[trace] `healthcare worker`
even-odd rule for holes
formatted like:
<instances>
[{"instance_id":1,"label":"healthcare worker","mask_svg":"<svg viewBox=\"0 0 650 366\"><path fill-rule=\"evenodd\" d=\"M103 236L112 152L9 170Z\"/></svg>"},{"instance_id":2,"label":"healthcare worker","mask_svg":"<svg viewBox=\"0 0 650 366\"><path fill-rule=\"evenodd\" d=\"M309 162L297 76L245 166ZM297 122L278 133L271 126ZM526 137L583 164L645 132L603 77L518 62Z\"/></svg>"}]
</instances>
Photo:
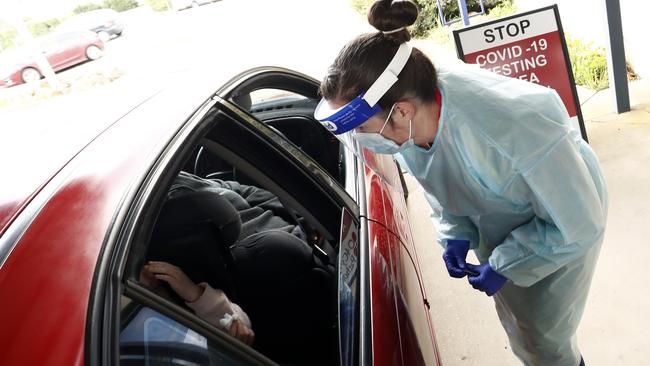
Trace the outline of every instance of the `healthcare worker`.
<instances>
[{"instance_id":1,"label":"healthcare worker","mask_svg":"<svg viewBox=\"0 0 650 366\"><path fill-rule=\"evenodd\" d=\"M552 89L485 71L471 64L437 69L423 53L409 45L410 35L406 28L417 20L417 7L410 1L381 0L374 3L368 14L369 21L379 32L359 36L343 48L330 68L321 86L322 99L314 116L335 135L347 134L371 151L394 155L423 186L444 251L443 260L451 277L467 277L470 285L494 298L498 314L515 354L527 365L577 366L584 364L576 339L576 331L583 312L604 233L607 210L607 195L604 180L595 154L573 129L562 101ZM465 259L469 248L475 251L480 264L466 263Z\"/></svg>"}]
</instances>

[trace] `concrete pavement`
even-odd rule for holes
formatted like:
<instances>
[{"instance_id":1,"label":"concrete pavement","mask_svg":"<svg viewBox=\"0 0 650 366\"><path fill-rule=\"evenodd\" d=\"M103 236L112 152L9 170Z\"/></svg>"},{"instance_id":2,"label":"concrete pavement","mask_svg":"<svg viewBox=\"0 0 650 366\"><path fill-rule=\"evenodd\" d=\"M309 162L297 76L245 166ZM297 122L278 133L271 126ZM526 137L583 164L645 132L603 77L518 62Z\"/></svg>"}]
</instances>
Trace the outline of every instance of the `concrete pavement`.
<instances>
[{"instance_id":1,"label":"concrete pavement","mask_svg":"<svg viewBox=\"0 0 650 366\"><path fill-rule=\"evenodd\" d=\"M650 162L650 80L640 80L629 83L632 111L619 115L612 112L611 90L606 90L596 93L580 93L583 113L590 142L599 157L608 186L609 198L609 213L605 239L584 316L578 332L579 345L588 365L650 365L650 287L646 282L645 266L650 254L646 239L650 237L650 174L647 167ZM442 249L430 238L435 238L435 232L428 216L421 212L430 212L421 189L412 177L406 177L411 194L408 201L410 216L428 295L432 304L431 313L438 339L443 362L447 366L494 365L505 366L521 364L510 351L507 338L498 320L492 299L474 291L467 283L448 277L441 259Z\"/></svg>"}]
</instances>

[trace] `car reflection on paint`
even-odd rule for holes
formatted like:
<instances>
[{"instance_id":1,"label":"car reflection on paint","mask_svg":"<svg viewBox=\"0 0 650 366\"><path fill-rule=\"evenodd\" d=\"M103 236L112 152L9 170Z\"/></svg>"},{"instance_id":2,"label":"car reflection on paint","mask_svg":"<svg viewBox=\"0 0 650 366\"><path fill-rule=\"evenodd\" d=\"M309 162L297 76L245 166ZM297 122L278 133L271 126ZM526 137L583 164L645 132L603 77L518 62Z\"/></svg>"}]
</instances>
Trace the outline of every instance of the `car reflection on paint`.
<instances>
[{"instance_id":1,"label":"car reflection on paint","mask_svg":"<svg viewBox=\"0 0 650 366\"><path fill-rule=\"evenodd\" d=\"M95 60L102 57L104 50L104 44L95 33L88 31L76 31L64 33L54 33L33 39L37 52L41 52L55 71L59 71L79 64L89 60ZM27 47L21 47L0 52L0 88L38 81L43 77L43 72Z\"/></svg>"},{"instance_id":2,"label":"car reflection on paint","mask_svg":"<svg viewBox=\"0 0 650 366\"><path fill-rule=\"evenodd\" d=\"M75 15L63 21L56 29L57 32L66 32L87 30L96 33L103 42L107 42L110 38L121 36L124 30L124 25L118 12L112 9L97 9Z\"/></svg>"}]
</instances>

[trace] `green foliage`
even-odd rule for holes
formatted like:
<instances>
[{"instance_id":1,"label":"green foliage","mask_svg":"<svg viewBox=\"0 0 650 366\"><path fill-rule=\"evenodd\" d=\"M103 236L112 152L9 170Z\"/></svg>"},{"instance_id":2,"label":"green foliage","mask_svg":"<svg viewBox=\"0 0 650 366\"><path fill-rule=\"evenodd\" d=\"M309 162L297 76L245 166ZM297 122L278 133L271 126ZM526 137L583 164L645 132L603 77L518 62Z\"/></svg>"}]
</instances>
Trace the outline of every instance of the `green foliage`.
<instances>
[{"instance_id":1,"label":"green foliage","mask_svg":"<svg viewBox=\"0 0 650 366\"><path fill-rule=\"evenodd\" d=\"M517 12L516 5L511 2L513 1L504 1L504 2L496 6L488 11L488 15L493 18L499 18L511 15Z\"/></svg>"},{"instance_id":2,"label":"green foliage","mask_svg":"<svg viewBox=\"0 0 650 366\"><path fill-rule=\"evenodd\" d=\"M78 5L73 11L74 14L78 14L94 10L106 8L112 9L118 12L120 12L138 7L139 5L136 0L104 0L102 4L94 3L92 2Z\"/></svg>"},{"instance_id":3,"label":"green foliage","mask_svg":"<svg viewBox=\"0 0 650 366\"><path fill-rule=\"evenodd\" d=\"M1 52L6 49L10 48L14 46L14 40L16 36L17 33L15 29L10 29L4 31L0 33L0 52Z\"/></svg>"},{"instance_id":4,"label":"green foliage","mask_svg":"<svg viewBox=\"0 0 650 366\"><path fill-rule=\"evenodd\" d=\"M64 18L52 18L47 20L38 22L27 22L27 26L31 34L36 37L46 34L54 30L61 22Z\"/></svg>"},{"instance_id":5,"label":"green foliage","mask_svg":"<svg viewBox=\"0 0 650 366\"><path fill-rule=\"evenodd\" d=\"M370 7L374 2L374 0L351 0L351 5L354 10L361 14L365 15Z\"/></svg>"},{"instance_id":6,"label":"green foliage","mask_svg":"<svg viewBox=\"0 0 650 366\"><path fill-rule=\"evenodd\" d=\"M412 36L416 38L424 38L428 36L431 30L439 26L439 18L437 4L435 0L415 0L415 2L418 6L419 10L418 18L413 26L412 25L411 32Z\"/></svg>"},{"instance_id":7,"label":"green foliage","mask_svg":"<svg viewBox=\"0 0 650 366\"><path fill-rule=\"evenodd\" d=\"M137 1L135 0L104 0L103 6L114 10L118 12L120 12L138 7L139 5Z\"/></svg>"},{"instance_id":8,"label":"green foliage","mask_svg":"<svg viewBox=\"0 0 650 366\"><path fill-rule=\"evenodd\" d=\"M413 28L412 33L415 37L424 38L428 36L432 30L440 26L441 22L439 19L439 12L436 0L415 0L420 9L420 13L416 22ZM442 6L445 19L448 22L461 18L458 0L440 0ZM488 14L498 8L509 9L514 13L514 7L511 0L484 0L484 8ZM480 0L466 0L467 10L470 15L481 11Z\"/></svg>"},{"instance_id":9,"label":"green foliage","mask_svg":"<svg viewBox=\"0 0 650 366\"><path fill-rule=\"evenodd\" d=\"M25 19L25 22L30 33L35 37L41 36L51 32L61 23L64 18L53 18L43 21L35 22ZM17 30L12 26L2 24L0 31L0 51L16 46L15 42L17 38Z\"/></svg>"},{"instance_id":10,"label":"green foliage","mask_svg":"<svg viewBox=\"0 0 650 366\"><path fill-rule=\"evenodd\" d=\"M165 11L170 9L170 5L167 0L145 0L145 3L155 11Z\"/></svg>"},{"instance_id":11,"label":"green foliage","mask_svg":"<svg viewBox=\"0 0 650 366\"><path fill-rule=\"evenodd\" d=\"M608 82L607 61L604 47L595 47L592 42L585 43L577 39L567 37L567 45L571 61L574 76L576 84L584 86L594 90L601 90L608 87Z\"/></svg>"},{"instance_id":12,"label":"green foliage","mask_svg":"<svg viewBox=\"0 0 650 366\"><path fill-rule=\"evenodd\" d=\"M73 10L74 15L75 14L79 14L90 11L104 8L105 6L95 3L87 3L83 4L80 4L76 6Z\"/></svg>"},{"instance_id":13,"label":"green foliage","mask_svg":"<svg viewBox=\"0 0 650 366\"><path fill-rule=\"evenodd\" d=\"M419 7L419 15L417 21L411 28L411 34L416 38L426 38L432 30L440 26L439 12L436 0L412 0ZM447 21L458 19L460 15L458 0L441 0L444 14ZM510 9L513 14L514 8L512 4L512 0L485 0L484 4L486 11L491 11L498 7L505 9ZM370 7L376 0L351 0L351 7L360 13L365 15ZM481 11L479 0L467 0L468 13ZM504 10L496 10L504 12Z\"/></svg>"}]
</instances>

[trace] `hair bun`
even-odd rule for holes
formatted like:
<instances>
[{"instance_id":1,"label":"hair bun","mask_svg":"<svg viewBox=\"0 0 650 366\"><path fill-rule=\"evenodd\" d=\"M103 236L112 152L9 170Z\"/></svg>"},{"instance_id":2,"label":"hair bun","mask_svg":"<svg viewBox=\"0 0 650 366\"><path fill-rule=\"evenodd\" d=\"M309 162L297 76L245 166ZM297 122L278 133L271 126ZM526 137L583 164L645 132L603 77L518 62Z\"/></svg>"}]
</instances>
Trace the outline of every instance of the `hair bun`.
<instances>
[{"instance_id":1,"label":"hair bun","mask_svg":"<svg viewBox=\"0 0 650 366\"><path fill-rule=\"evenodd\" d=\"M368 21L373 27L382 32L388 32L413 25L417 19L418 15L418 8L416 4L408 0L377 0L371 7L368 13ZM398 44L410 40L410 33L405 28L405 30L387 34L384 34L387 38L395 40Z\"/></svg>"}]
</instances>

